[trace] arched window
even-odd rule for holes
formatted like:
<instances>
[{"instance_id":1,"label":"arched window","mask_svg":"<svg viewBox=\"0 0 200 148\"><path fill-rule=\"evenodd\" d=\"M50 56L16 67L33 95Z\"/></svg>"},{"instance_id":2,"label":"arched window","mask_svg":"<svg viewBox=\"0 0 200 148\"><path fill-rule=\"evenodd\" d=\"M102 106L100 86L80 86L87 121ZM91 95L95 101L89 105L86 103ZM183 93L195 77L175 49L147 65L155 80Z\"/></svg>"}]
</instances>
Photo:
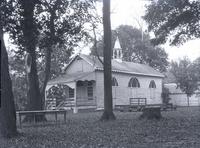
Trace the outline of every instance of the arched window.
<instances>
[{"instance_id":1,"label":"arched window","mask_svg":"<svg viewBox=\"0 0 200 148\"><path fill-rule=\"evenodd\" d=\"M119 50L118 52L120 53L118 54L120 59L121 55L121 51Z\"/></svg>"},{"instance_id":2,"label":"arched window","mask_svg":"<svg viewBox=\"0 0 200 148\"><path fill-rule=\"evenodd\" d=\"M156 85L154 80L151 80L149 86L149 88L156 88Z\"/></svg>"},{"instance_id":3,"label":"arched window","mask_svg":"<svg viewBox=\"0 0 200 148\"><path fill-rule=\"evenodd\" d=\"M140 86L140 84L137 78L131 78L128 84L128 87L135 87L139 88Z\"/></svg>"},{"instance_id":4,"label":"arched window","mask_svg":"<svg viewBox=\"0 0 200 148\"><path fill-rule=\"evenodd\" d=\"M114 58L117 58L117 52L118 51L114 50Z\"/></svg>"},{"instance_id":5,"label":"arched window","mask_svg":"<svg viewBox=\"0 0 200 148\"><path fill-rule=\"evenodd\" d=\"M112 80L112 86L118 86L118 83L115 77L113 77Z\"/></svg>"}]
</instances>

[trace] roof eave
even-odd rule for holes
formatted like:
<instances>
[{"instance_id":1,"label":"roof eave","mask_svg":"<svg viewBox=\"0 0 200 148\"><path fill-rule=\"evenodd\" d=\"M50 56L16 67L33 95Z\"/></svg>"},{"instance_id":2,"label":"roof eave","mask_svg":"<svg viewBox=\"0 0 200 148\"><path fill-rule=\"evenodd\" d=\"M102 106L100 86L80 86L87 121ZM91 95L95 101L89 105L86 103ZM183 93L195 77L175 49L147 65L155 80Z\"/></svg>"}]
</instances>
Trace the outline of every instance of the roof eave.
<instances>
[{"instance_id":1,"label":"roof eave","mask_svg":"<svg viewBox=\"0 0 200 148\"><path fill-rule=\"evenodd\" d=\"M72 58L64 69L65 72L67 69L76 58L76 57L80 55L78 54L76 55Z\"/></svg>"},{"instance_id":2,"label":"roof eave","mask_svg":"<svg viewBox=\"0 0 200 148\"><path fill-rule=\"evenodd\" d=\"M144 76L148 76L155 77L164 78L164 74L163 76L159 75L149 74L139 73L126 71L118 70L112 70L112 72L120 73L131 74L140 75ZM103 68L95 68L95 70L103 71Z\"/></svg>"},{"instance_id":3,"label":"roof eave","mask_svg":"<svg viewBox=\"0 0 200 148\"><path fill-rule=\"evenodd\" d=\"M94 69L97 67L96 66L87 60L85 57L81 56L81 54L78 54L73 57L65 68L64 71L68 70L67 69L73 62L78 56L88 63L90 65L95 68Z\"/></svg>"}]
</instances>

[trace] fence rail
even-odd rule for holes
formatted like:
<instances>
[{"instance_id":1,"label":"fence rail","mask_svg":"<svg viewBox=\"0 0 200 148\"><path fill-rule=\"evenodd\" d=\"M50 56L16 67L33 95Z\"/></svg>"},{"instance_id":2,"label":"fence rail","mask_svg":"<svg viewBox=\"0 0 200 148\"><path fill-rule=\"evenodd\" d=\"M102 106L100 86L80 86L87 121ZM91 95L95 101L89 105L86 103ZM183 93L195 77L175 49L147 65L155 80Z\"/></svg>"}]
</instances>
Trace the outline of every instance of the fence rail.
<instances>
[{"instance_id":1,"label":"fence rail","mask_svg":"<svg viewBox=\"0 0 200 148\"><path fill-rule=\"evenodd\" d=\"M19 125L21 129L22 125L22 116L31 115L33 115L33 122L36 123L36 116L39 115L54 114L55 116L55 120L57 124L57 118L58 114L63 114L65 124L66 122L66 117L67 111L63 110L38 110L36 111L19 111L15 113L19 116Z\"/></svg>"}]
</instances>

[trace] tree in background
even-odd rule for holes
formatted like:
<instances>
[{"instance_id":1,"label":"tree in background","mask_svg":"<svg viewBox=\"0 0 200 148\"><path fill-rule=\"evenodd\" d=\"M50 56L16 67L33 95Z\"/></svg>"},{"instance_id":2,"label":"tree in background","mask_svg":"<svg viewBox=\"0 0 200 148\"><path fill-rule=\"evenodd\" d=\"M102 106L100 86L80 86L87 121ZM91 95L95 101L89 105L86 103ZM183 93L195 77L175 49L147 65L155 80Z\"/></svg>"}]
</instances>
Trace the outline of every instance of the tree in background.
<instances>
[{"instance_id":1,"label":"tree in background","mask_svg":"<svg viewBox=\"0 0 200 148\"><path fill-rule=\"evenodd\" d=\"M66 92L67 86L65 85L59 84L57 85L56 85L50 88L47 94L47 98L56 99L56 105L57 107L60 103L61 102L66 98L67 98L66 94L65 90Z\"/></svg>"},{"instance_id":2,"label":"tree in background","mask_svg":"<svg viewBox=\"0 0 200 148\"><path fill-rule=\"evenodd\" d=\"M7 22L7 16L10 15L9 10L11 10L10 7L10 3L9 3L6 1L1 1L0 4L0 33L1 59L1 91L0 110L0 137L12 137L16 135L17 135L16 120L16 115L15 111L14 98L12 90L12 84L9 73L8 64L8 57L6 49L3 38L4 26Z\"/></svg>"},{"instance_id":3,"label":"tree in background","mask_svg":"<svg viewBox=\"0 0 200 148\"><path fill-rule=\"evenodd\" d=\"M17 134L16 125L16 115L15 111L14 98L12 90L12 84L9 73L8 64L8 57L4 42L3 37L3 35L2 26L0 31L1 47L1 91L0 110L0 138L1 136L6 137L12 137L16 135Z\"/></svg>"},{"instance_id":4,"label":"tree in background","mask_svg":"<svg viewBox=\"0 0 200 148\"><path fill-rule=\"evenodd\" d=\"M198 82L200 82L200 57L197 58L197 59L193 61L192 66L195 71L195 75L197 78Z\"/></svg>"},{"instance_id":5,"label":"tree in background","mask_svg":"<svg viewBox=\"0 0 200 148\"><path fill-rule=\"evenodd\" d=\"M111 68L111 55L112 49L111 30L110 13L110 0L103 0L103 20L104 38L104 47L103 54L104 58L103 62L104 70L104 111L102 116L100 120L105 121L110 120L114 120L115 118L115 116L113 112L113 104L112 99L113 101L112 94L112 85Z\"/></svg>"},{"instance_id":6,"label":"tree in background","mask_svg":"<svg viewBox=\"0 0 200 148\"><path fill-rule=\"evenodd\" d=\"M123 60L133 62L145 64L147 64L162 72L167 70L166 69L167 65L168 67L168 62L167 60L168 56L164 49L163 49L159 47L154 47L151 43L149 34L145 33L143 33L143 38L140 30L127 25L120 25L116 30L112 31L112 49L114 46L114 44L117 37L119 38L120 42L123 52ZM100 39L97 43L97 50L99 55L102 56L103 54L103 43ZM96 55L96 53L93 46L91 50L91 54Z\"/></svg>"},{"instance_id":7,"label":"tree in background","mask_svg":"<svg viewBox=\"0 0 200 148\"><path fill-rule=\"evenodd\" d=\"M88 9L90 9L93 1L90 1L84 2L76 0L72 1L60 0L45 1L41 1L41 5L37 5L36 9L37 14L36 15L37 20L41 26L43 26L40 30L41 33L39 43L39 49L44 51L45 58L44 61L44 70L42 71L43 75L42 85L41 90L41 96L44 103L45 89L48 81L51 76L51 61L52 53L59 48L65 51L68 55L64 54L67 57L64 59L68 59L72 52L73 47L77 45L77 42L84 38L83 37L87 36L87 33L83 30L83 26L86 22L90 21L86 18L91 14L89 14ZM55 57L53 53L53 55L54 59Z\"/></svg>"},{"instance_id":8,"label":"tree in background","mask_svg":"<svg viewBox=\"0 0 200 148\"><path fill-rule=\"evenodd\" d=\"M77 1L79 0L71 1L56 0L50 1L43 0L39 1L32 1L16 0L12 3L15 11L12 12L10 17L8 17L10 20L9 24L5 25L13 41L19 48L19 50L15 51L16 55L23 58L26 50L31 58L31 70L29 74L29 81L31 86L29 87L35 95L31 95L28 104L28 110L39 110L43 109L42 97L44 99L44 91L48 80L51 76L50 74L53 70L53 78L63 69L57 66L65 66L64 60L66 62L71 55L73 47L77 46L77 42L84 38L82 37L87 35L83 28L84 23L89 22L88 16L90 15L88 11L93 3L93 1ZM37 70L39 73L39 78L38 80ZM34 83L30 82L35 79ZM51 65L54 67L51 70ZM33 78L30 81L30 76Z\"/></svg>"},{"instance_id":9,"label":"tree in background","mask_svg":"<svg viewBox=\"0 0 200 148\"><path fill-rule=\"evenodd\" d=\"M146 13L144 17L144 18L148 24L148 26L149 30L154 32L156 38L152 40L155 45L162 44L169 40L171 45L176 45L181 44L191 39L198 38L200 37L200 27L199 23L200 17L200 1L196 0L156 0L158 1L151 0L151 2L147 7Z\"/></svg>"},{"instance_id":10,"label":"tree in background","mask_svg":"<svg viewBox=\"0 0 200 148\"><path fill-rule=\"evenodd\" d=\"M23 58L21 58L18 56L17 56L10 51L9 50L8 55L9 67L11 79L12 81L13 91L15 102L16 111L17 110L25 110L27 106L27 95L28 87L26 75L26 72L24 64L25 63Z\"/></svg>"},{"instance_id":11,"label":"tree in background","mask_svg":"<svg viewBox=\"0 0 200 148\"><path fill-rule=\"evenodd\" d=\"M162 86L162 94L161 95L162 99L162 103L166 105L168 104L171 98L169 98L169 94L170 94L168 87L167 89L163 84Z\"/></svg>"},{"instance_id":12,"label":"tree in background","mask_svg":"<svg viewBox=\"0 0 200 148\"><path fill-rule=\"evenodd\" d=\"M176 78L176 82L182 91L186 93L187 95L188 105L189 107L189 98L198 88L198 78L196 74L196 69L188 58L185 58L181 60L180 59L179 63L175 62L172 62L171 65L171 70L170 70L174 75Z\"/></svg>"},{"instance_id":13,"label":"tree in background","mask_svg":"<svg viewBox=\"0 0 200 148\"><path fill-rule=\"evenodd\" d=\"M31 64L30 65L30 70L31 71L27 70L28 84L28 96L27 94L28 100L28 109L31 110L41 110L43 109L42 100L40 92L38 76L37 65L36 58L37 60L36 49L39 32L34 14L35 6L39 4L41 2L37 1L25 0L20 0L19 3L19 7L21 10L19 13L20 17L22 17L21 21L20 19L20 24L21 28L18 28L19 33L21 30L21 34L17 34L18 43L21 47L21 48L27 52L28 57L26 62ZM43 116L37 116L35 121L41 121L45 120ZM33 116L26 116L25 120L33 120Z\"/></svg>"}]
</instances>

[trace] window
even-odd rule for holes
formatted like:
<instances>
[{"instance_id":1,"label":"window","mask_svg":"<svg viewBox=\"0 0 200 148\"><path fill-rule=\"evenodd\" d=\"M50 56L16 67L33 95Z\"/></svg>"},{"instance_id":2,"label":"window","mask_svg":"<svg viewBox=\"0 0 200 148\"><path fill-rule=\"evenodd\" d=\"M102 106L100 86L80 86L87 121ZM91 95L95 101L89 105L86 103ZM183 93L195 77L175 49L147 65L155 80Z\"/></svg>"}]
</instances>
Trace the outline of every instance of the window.
<instances>
[{"instance_id":1,"label":"window","mask_svg":"<svg viewBox=\"0 0 200 148\"><path fill-rule=\"evenodd\" d=\"M88 91L88 97L93 97L93 87L91 86L89 86L87 87Z\"/></svg>"},{"instance_id":2,"label":"window","mask_svg":"<svg viewBox=\"0 0 200 148\"><path fill-rule=\"evenodd\" d=\"M112 86L118 86L118 83L115 77L113 77L112 80Z\"/></svg>"},{"instance_id":3,"label":"window","mask_svg":"<svg viewBox=\"0 0 200 148\"><path fill-rule=\"evenodd\" d=\"M134 87L139 88L140 86L140 84L137 78L131 78L128 84L128 87Z\"/></svg>"},{"instance_id":4,"label":"window","mask_svg":"<svg viewBox=\"0 0 200 148\"><path fill-rule=\"evenodd\" d=\"M94 85L93 84L92 81L88 81L87 85L90 86Z\"/></svg>"},{"instance_id":5,"label":"window","mask_svg":"<svg viewBox=\"0 0 200 148\"><path fill-rule=\"evenodd\" d=\"M78 81L77 83L77 87L79 87L84 86L84 85L83 81Z\"/></svg>"},{"instance_id":6,"label":"window","mask_svg":"<svg viewBox=\"0 0 200 148\"><path fill-rule=\"evenodd\" d=\"M88 100L93 100L93 89L92 82L88 82L87 90Z\"/></svg>"},{"instance_id":7,"label":"window","mask_svg":"<svg viewBox=\"0 0 200 148\"><path fill-rule=\"evenodd\" d=\"M121 56L121 51L119 51L119 59Z\"/></svg>"},{"instance_id":8,"label":"window","mask_svg":"<svg viewBox=\"0 0 200 148\"><path fill-rule=\"evenodd\" d=\"M149 86L149 88L156 88L156 85L154 80L151 80Z\"/></svg>"},{"instance_id":9,"label":"window","mask_svg":"<svg viewBox=\"0 0 200 148\"><path fill-rule=\"evenodd\" d=\"M69 98L73 98L74 96L74 89L70 88L69 89Z\"/></svg>"},{"instance_id":10,"label":"window","mask_svg":"<svg viewBox=\"0 0 200 148\"><path fill-rule=\"evenodd\" d=\"M117 51L115 49L114 54L114 58L117 58Z\"/></svg>"}]
</instances>

